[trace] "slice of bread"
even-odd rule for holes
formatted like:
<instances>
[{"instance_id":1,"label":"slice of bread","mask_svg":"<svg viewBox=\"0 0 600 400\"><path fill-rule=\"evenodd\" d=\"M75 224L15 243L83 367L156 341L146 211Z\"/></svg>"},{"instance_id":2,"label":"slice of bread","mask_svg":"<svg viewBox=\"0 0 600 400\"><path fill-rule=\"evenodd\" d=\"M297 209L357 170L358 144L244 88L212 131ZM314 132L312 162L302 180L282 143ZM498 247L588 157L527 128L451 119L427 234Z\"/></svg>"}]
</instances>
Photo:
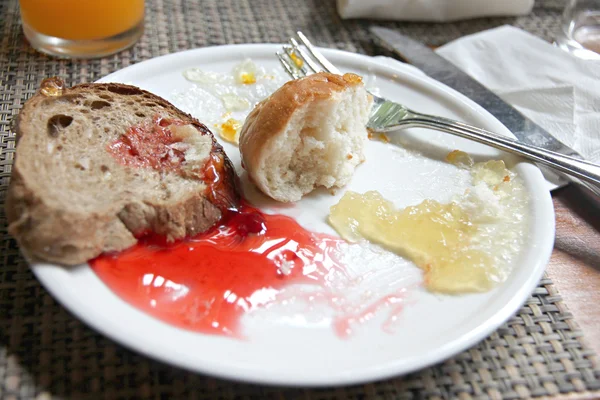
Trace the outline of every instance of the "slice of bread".
<instances>
[{"instance_id":1,"label":"slice of bread","mask_svg":"<svg viewBox=\"0 0 600 400\"><path fill-rule=\"evenodd\" d=\"M244 167L248 172L251 179L261 191L276 200L284 202L296 201L317 187L322 186L327 188L344 186L349 182L357 165L365 160L363 149L368 137L366 127L372 102L372 98L365 89L360 77L354 74L336 75L328 73L320 73L288 82L268 98L257 105L247 118L240 132L240 150Z\"/></svg>"},{"instance_id":2,"label":"slice of bread","mask_svg":"<svg viewBox=\"0 0 600 400\"><path fill-rule=\"evenodd\" d=\"M163 236L170 241L206 231L219 221L225 210L236 206L239 200L237 179L231 162L206 126L159 97L136 87L120 84L83 84L68 88L56 77L44 81L40 90L24 105L15 124L17 139L16 157L6 200L9 233L15 237L24 253L33 258L69 265L82 263L104 252L120 251L133 245L142 234L155 234Z\"/></svg>"}]
</instances>

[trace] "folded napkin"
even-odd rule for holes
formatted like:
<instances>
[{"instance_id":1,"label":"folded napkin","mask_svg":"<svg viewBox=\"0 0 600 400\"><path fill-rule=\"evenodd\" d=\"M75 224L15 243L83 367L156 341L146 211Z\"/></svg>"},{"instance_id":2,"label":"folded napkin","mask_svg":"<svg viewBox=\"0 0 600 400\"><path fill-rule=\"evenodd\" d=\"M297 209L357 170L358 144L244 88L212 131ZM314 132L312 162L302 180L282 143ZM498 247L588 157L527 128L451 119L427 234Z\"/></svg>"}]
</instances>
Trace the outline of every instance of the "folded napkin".
<instances>
[{"instance_id":1,"label":"folded napkin","mask_svg":"<svg viewBox=\"0 0 600 400\"><path fill-rule=\"evenodd\" d=\"M600 163L600 61L584 60L575 57L543 40L512 26L504 26L461 38L437 49L438 54L449 60L552 134L558 139L582 154L586 159Z\"/></svg>"},{"instance_id":2,"label":"folded napkin","mask_svg":"<svg viewBox=\"0 0 600 400\"><path fill-rule=\"evenodd\" d=\"M409 0L337 0L337 6L338 12L343 19L358 18L383 19L387 20L450 21L487 16L524 15L530 13L535 0Z\"/></svg>"}]
</instances>

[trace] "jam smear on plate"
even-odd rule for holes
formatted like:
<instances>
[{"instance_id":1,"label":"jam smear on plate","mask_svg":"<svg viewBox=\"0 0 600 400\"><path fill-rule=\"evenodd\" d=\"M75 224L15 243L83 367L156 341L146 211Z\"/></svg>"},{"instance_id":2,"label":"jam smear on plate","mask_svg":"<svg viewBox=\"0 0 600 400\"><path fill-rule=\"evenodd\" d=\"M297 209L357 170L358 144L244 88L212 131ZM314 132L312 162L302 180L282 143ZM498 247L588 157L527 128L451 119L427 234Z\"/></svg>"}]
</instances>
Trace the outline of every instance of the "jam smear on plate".
<instances>
[{"instance_id":1,"label":"jam smear on plate","mask_svg":"<svg viewBox=\"0 0 600 400\"><path fill-rule=\"evenodd\" d=\"M227 212L220 224L207 232L180 242L167 243L161 238L148 236L143 238L133 247L117 254L104 254L90 262L91 267L104 283L120 297L137 308L165 322L182 328L205 333L243 338L240 321L244 314L274 302L286 286L297 284L309 284L327 288L328 274L344 269L336 259L336 251L343 240L306 230L290 217L263 213L242 201L238 209Z\"/></svg>"}]
</instances>

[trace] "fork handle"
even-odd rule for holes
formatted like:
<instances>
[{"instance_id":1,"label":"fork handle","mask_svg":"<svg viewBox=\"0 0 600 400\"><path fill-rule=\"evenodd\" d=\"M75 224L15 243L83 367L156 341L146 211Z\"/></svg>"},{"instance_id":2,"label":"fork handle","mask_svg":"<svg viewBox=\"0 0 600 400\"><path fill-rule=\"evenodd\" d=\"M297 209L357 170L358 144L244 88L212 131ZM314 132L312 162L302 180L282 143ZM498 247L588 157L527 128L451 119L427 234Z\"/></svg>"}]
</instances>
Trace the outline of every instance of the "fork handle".
<instances>
[{"instance_id":1,"label":"fork handle","mask_svg":"<svg viewBox=\"0 0 600 400\"><path fill-rule=\"evenodd\" d=\"M401 121L401 125L433 129L442 131L516 154L533 161L551 167L575 178L574 181L581 184L600 197L600 165L524 143L468 124L441 117L413 112Z\"/></svg>"}]
</instances>

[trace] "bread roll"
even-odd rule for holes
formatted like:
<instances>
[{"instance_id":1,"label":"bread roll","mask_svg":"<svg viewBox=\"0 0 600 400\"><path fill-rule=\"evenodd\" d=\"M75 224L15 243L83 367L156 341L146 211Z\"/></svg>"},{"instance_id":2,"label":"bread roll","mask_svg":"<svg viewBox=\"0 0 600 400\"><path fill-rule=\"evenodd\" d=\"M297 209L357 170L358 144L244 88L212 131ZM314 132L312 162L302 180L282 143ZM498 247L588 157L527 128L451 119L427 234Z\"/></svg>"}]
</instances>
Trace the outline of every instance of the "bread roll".
<instances>
[{"instance_id":1,"label":"bread roll","mask_svg":"<svg viewBox=\"0 0 600 400\"><path fill-rule=\"evenodd\" d=\"M258 188L273 199L284 202L293 202L320 186L328 188L344 186L349 182L357 165L364 161L364 147L368 137L366 126L369 116L372 98L365 89L360 77L353 74L338 75L327 73L320 73L288 82L267 99L257 105L247 118L240 132L240 149L243 165Z\"/></svg>"}]
</instances>

